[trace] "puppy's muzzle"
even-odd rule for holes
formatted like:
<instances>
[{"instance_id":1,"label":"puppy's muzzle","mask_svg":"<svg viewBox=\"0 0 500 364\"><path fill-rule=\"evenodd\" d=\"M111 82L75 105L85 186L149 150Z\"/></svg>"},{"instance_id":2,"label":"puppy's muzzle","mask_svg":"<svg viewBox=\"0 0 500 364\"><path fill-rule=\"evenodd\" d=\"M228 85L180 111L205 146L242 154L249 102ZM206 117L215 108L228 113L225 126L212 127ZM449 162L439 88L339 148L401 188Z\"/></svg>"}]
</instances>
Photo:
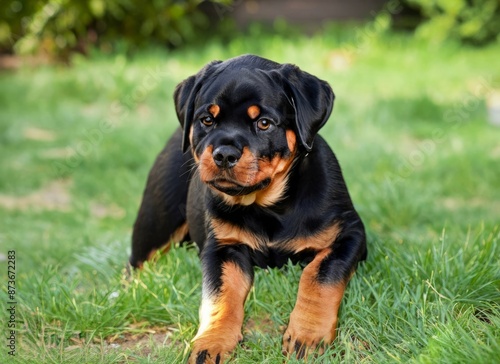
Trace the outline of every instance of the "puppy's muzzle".
<instances>
[{"instance_id":1,"label":"puppy's muzzle","mask_svg":"<svg viewBox=\"0 0 500 364\"><path fill-rule=\"evenodd\" d=\"M230 145L225 145L217 147L213 152L212 156L215 163L220 169L230 169L234 167L238 162L242 155L241 151L235 147Z\"/></svg>"}]
</instances>

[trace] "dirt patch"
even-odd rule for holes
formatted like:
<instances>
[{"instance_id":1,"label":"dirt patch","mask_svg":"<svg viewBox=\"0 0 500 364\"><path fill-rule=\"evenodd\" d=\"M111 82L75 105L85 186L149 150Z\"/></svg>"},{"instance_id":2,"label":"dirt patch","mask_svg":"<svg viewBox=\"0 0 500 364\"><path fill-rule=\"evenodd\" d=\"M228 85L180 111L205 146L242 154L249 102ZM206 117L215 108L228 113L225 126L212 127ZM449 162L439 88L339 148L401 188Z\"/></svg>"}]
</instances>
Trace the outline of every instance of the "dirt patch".
<instances>
[{"instance_id":1,"label":"dirt patch","mask_svg":"<svg viewBox=\"0 0 500 364\"><path fill-rule=\"evenodd\" d=\"M72 182L69 180L55 180L40 189L25 196L15 196L0 194L0 206L9 210L19 210L24 211L28 210L35 211L46 210L61 211L66 212L70 210L71 204L71 196L69 192L69 188Z\"/></svg>"},{"instance_id":2,"label":"dirt patch","mask_svg":"<svg viewBox=\"0 0 500 364\"><path fill-rule=\"evenodd\" d=\"M145 357L151 354L155 347L163 347L172 345L174 343L171 339L172 333L164 328L158 328L154 329L148 329L146 333L135 334L127 333L118 335L105 339L105 342L108 347L113 349L128 350L132 350L141 356Z\"/></svg>"},{"instance_id":3,"label":"dirt patch","mask_svg":"<svg viewBox=\"0 0 500 364\"><path fill-rule=\"evenodd\" d=\"M100 219L106 218L111 217L109 218L120 219L125 216L125 210L117 205L115 204L105 205L94 201L90 203L90 208L92 215Z\"/></svg>"},{"instance_id":4,"label":"dirt patch","mask_svg":"<svg viewBox=\"0 0 500 364\"><path fill-rule=\"evenodd\" d=\"M181 351L184 349L185 343L179 341L175 341L172 337L175 330L173 327L160 326L156 327L141 328L141 332L125 332L99 340L95 339L95 343L104 347L106 351L117 350L121 352L128 352L133 353L134 356L147 357L154 357L158 348L174 348ZM142 326L141 322L130 326L131 331Z\"/></svg>"},{"instance_id":5,"label":"dirt patch","mask_svg":"<svg viewBox=\"0 0 500 364\"><path fill-rule=\"evenodd\" d=\"M273 321L271 319L269 315L264 315L260 317L253 317L248 319L243 329L244 335L247 335L252 333L257 332L265 334L271 334L280 332L277 324Z\"/></svg>"},{"instance_id":6,"label":"dirt patch","mask_svg":"<svg viewBox=\"0 0 500 364\"><path fill-rule=\"evenodd\" d=\"M486 199L477 197L468 199L464 198L452 197L447 197L440 200L443 207L449 211L465 210L470 209L486 209L491 210L492 214L496 214L500 212L500 204L496 204L494 201L490 201Z\"/></svg>"},{"instance_id":7,"label":"dirt patch","mask_svg":"<svg viewBox=\"0 0 500 364\"><path fill-rule=\"evenodd\" d=\"M70 338L71 345L65 347L64 351L80 350L83 348L90 348L102 350L106 352L117 350L121 352L128 351L132 351L136 355L143 357L147 357L153 353L155 348L162 347L170 347L177 344L171 338L173 331L167 327L153 327L144 329L139 333L133 333L127 332L104 338L95 337L89 344L85 339L78 336Z\"/></svg>"},{"instance_id":8,"label":"dirt patch","mask_svg":"<svg viewBox=\"0 0 500 364\"><path fill-rule=\"evenodd\" d=\"M28 127L23 130L23 135L25 139L36 141L49 142L54 141L56 138L56 134L53 132L48 130L35 127Z\"/></svg>"},{"instance_id":9,"label":"dirt patch","mask_svg":"<svg viewBox=\"0 0 500 364\"><path fill-rule=\"evenodd\" d=\"M76 153L74 149L67 147L63 148L53 148L47 149L41 152L40 154L43 158L52 159L61 159L73 157Z\"/></svg>"},{"instance_id":10,"label":"dirt patch","mask_svg":"<svg viewBox=\"0 0 500 364\"><path fill-rule=\"evenodd\" d=\"M496 159L500 159L500 146L498 146L494 148L490 153L491 158Z\"/></svg>"}]
</instances>

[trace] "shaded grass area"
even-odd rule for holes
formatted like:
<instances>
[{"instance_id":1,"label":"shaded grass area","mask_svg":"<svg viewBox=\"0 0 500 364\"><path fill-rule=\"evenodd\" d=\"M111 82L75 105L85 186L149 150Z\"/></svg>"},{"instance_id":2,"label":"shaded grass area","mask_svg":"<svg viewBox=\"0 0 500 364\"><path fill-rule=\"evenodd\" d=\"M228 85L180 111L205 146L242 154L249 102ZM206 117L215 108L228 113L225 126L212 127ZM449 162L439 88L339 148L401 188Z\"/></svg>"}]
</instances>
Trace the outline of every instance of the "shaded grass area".
<instances>
[{"instance_id":1,"label":"shaded grass area","mask_svg":"<svg viewBox=\"0 0 500 364\"><path fill-rule=\"evenodd\" d=\"M187 357L190 341L197 329L201 282L197 250L187 246L175 248L129 280L124 279L123 270L128 254L131 229L148 171L157 152L177 125L171 94L176 84L212 59L223 59L243 53L256 53L280 62L291 62L331 83L337 97L333 115L321 133L335 149L355 204L366 225L369 237L369 258L350 283L341 310L338 335L335 345L313 362L492 363L500 356L500 218L500 130L486 123L485 100L500 81L499 46L480 49L460 48L451 43L436 49L403 36L385 35L359 40L354 29L342 31L333 28L311 38L255 34L233 40L229 44L211 43L202 48L173 53L153 52L132 57L95 55L90 60L75 58L72 67L48 66L0 74L0 252L16 250L17 356L9 357L5 348L0 351L0 362L39 363L179 363ZM259 270L246 306L245 339L233 358L236 363L282 363L281 338L295 299L301 268L290 265L281 270ZM7 296L3 285L0 310L6 310Z\"/></svg>"}]
</instances>

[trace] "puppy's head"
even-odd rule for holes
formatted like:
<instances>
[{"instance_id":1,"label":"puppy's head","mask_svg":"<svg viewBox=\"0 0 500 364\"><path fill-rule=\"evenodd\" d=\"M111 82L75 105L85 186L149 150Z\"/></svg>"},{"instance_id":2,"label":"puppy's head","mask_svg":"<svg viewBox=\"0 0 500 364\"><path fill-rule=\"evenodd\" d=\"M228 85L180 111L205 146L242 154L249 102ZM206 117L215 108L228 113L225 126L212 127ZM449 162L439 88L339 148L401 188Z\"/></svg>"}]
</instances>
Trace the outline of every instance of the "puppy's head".
<instances>
[{"instance_id":1,"label":"puppy's head","mask_svg":"<svg viewBox=\"0 0 500 364\"><path fill-rule=\"evenodd\" d=\"M199 167L200 178L229 203L271 205L280 199L286 186L286 177L294 159L302 151L312 151L314 137L327 120L333 107L334 94L328 84L290 64L279 64L256 56L246 55L223 62L217 61L208 64L197 74L190 77L177 86L174 95L177 115L184 129L183 150L190 148Z\"/></svg>"}]
</instances>

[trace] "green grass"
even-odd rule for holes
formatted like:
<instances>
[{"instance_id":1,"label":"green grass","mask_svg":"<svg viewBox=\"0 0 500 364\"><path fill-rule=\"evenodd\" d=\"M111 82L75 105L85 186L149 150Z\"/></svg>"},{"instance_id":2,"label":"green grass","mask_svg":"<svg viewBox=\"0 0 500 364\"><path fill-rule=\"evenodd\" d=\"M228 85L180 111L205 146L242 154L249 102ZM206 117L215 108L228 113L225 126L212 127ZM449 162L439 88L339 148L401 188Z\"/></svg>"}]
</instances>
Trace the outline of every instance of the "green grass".
<instances>
[{"instance_id":1,"label":"green grass","mask_svg":"<svg viewBox=\"0 0 500 364\"><path fill-rule=\"evenodd\" d=\"M222 44L214 41L201 48L169 53L151 52L133 57L95 55L90 59L74 58L72 67L48 66L0 73L0 253L16 250L17 356L9 357L3 340L0 351L0 363L176 363L184 361L197 326L200 297L200 269L196 250L185 246L174 249L128 281L123 279L123 268L129 252L130 234L147 174L157 152L177 125L172 99L174 85L212 59L223 59L243 53L256 53L280 62L290 62L330 82L337 96L333 117L321 132L337 153L353 199L369 234L369 256L349 285L342 305L338 339L316 363L494 363L500 356L500 129L488 124L485 101L493 88L500 88L499 45L475 49L446 44L436 48L401 35L376 35L350 28L343 31L333 27L311 38L273 35L260 32ZM282 363L281 336L294 303L301 269L292 265L280 270L259 270L246 306L245 341L236 351L234 363ZM8 300L4 283L0 295L0 310L5 314ZM7 331L6 315L0 315L2 338ZM7 274L5 256L1 262L2 278Z\"/></svg>"}]
</instances>

